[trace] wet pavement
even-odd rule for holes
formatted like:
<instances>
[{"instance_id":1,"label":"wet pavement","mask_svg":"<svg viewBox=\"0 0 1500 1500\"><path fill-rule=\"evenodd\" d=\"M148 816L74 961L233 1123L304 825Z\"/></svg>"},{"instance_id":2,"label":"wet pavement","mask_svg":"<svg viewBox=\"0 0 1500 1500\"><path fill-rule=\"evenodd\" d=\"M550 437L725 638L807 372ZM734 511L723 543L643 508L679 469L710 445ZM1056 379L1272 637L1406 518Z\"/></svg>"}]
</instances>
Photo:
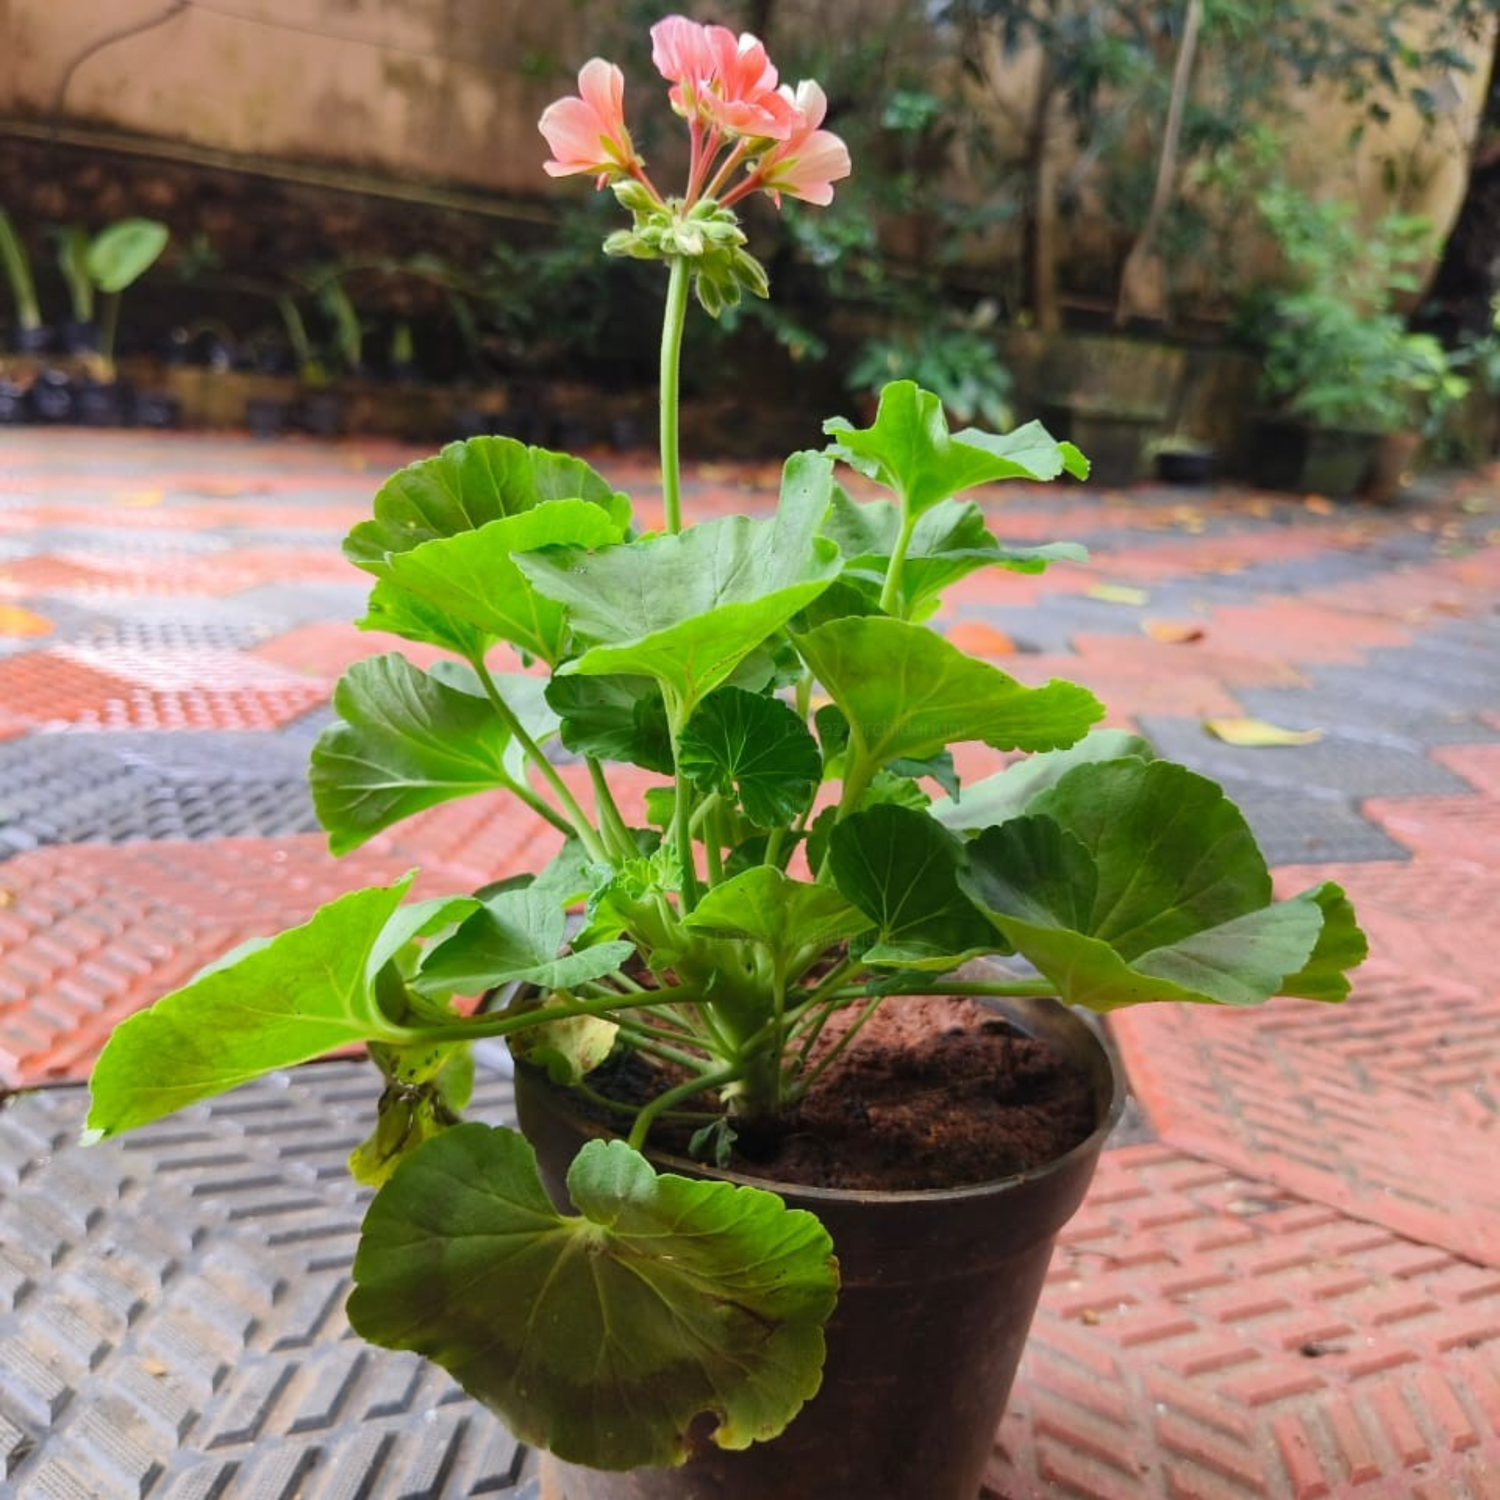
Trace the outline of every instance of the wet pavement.
<instances>
[{"instance_id":1,"label":"wet pavement","mask_svg":"<svg viewBox=\"0 0 1500 1500\"><path fill-rule=\"evenodd\" d=\"M1239 492L998 488L986 501L1001 537L1088 542L1090 566L965 580L938 621L954 640L1028 682L1073 676L1167 753L1223 780L1256 828L1287 890L1337 877L1355 898L1374 950L1344 1008L1277 1003L1249 1013L1147 1007L1111 1021L1139 1103L1136 1127L1106 1156L1089 1203L1064 1234L988 1479L994 1500L1237 1500L1242 1497L1500 1498L1500 1005L1491 953L1500 932L1500 473L1427 486L1388 511ZM23 1091L0 1114L0 1492L25 1499L528 1496L527 1456L439 1373L353 1340L341 1314L362 1200L343 1170L375 1092L362 1064L341 1061L266 1081L102 1148L76 1147L88 1066L113 1024L244 938L300 921L326 899L422 864L425 890L464 889L531 863L548 838L501 806L462 801L412 819L342 862L328 856L305 791L304 762L343 667L399 643L352 629L368 586L337 549L387 471L417 455L389 445L8 432L0 449L0 1088ZM696 517L768 506L775 469L707 465L691 471L685 506ZM1307 744L1240 747L1211 735L1205 721L1243 718L1319 735ZM657 504L646 458L596 456L650 517ZM481 1086L484 1108L503 1114L508 1089L498 1074ZM997 763L982 749L959 756L970 777Z\"/></svg>"}]
</instances>

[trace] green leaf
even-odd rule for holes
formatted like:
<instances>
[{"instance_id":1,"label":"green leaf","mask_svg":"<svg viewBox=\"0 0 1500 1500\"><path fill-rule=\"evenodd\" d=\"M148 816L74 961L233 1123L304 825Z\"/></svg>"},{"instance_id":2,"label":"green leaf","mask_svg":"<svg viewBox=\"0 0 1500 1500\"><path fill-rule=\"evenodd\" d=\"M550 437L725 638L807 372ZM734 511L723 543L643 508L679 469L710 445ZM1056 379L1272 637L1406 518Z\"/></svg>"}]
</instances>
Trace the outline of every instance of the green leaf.
<instances>
[{"instance_id":1,"label":"green leaf","mask_svg":"<svg viewBox=\"0 0 1500 1500\"><path fill-rule=\"evenodd\" d=\"M547 989L566 989L608 975L629 959L634 950L628 942L610 942L559 956L566 935L566 910L552 890L533 886L504 891L488 899L451 937L428 952L412 988L423 994L478 994L507 983L526 982Z\"/></svg>"},{"instance_id":2,"label":"green leaf","mask_svg":"<svg viewBox=\"0 0 1500 1500\"><path fill-rule=\"evenodd\" d=\"M827 864L839 891L876 924L876 943L862 955L868 964L949 969L971 957L1002 950L1006 945L957 884L962 844L925 813L894 805L881 805L853 814L832 828Z\"/></svg>"},{"instance_id":3,"label":"green leaf","mask_svg":"<svg viewBox=\"0 0 1500 1500\"><path fill-rule=\"evenodd\" d=\"M381 579L374 585L367 602L367 613L357 623L359 629L384 631L414 642L435 645L475 662L482 660L493 642L487 634L401 588L388 579Z\"/></svg>"},{"instance_id":4,"label":"green leaf","mask_svg":"<svg viewBox=\"0 0 1500 1500\"><path fill-rule=\"evenodd\" d=\"M562 669L564 673L646 675L660 683L681 725L701 699L731 676L739 665L830 583L840 569L835 545L816 536L832 494L831 463L817 454L798 454L786 465L781 502L775 519L760 521L734 516L698 525L680 534L651 537L593 554L565 548L518 558L518 566L542 593L567 606L574 634L592 645Z\"/></svg>"},{"instance_id":5,"label":"green leaf","mask_svg":"<svg viewBox=\"0 0 1500 1500\"><path fill-rule=\"evenodd\" d=\"M952 754L946 751L919 760L902 758L891 762L888 769L892 775L914 779L931 778L951 797L960 796L960 784Z\"/></svg>"},{"instance_id":6,"label":"green leaf","mask_svg":"<svg viewBox=\"0 0 1500 1500\"><path fill-rule=\"evenodd\" d=\"M1130 758L1077 766L1030 802L1030 810L988 830L969 846L959 883L1021 954L1052 982L1063 1000L1102 1011L1158 999L1250 1006L1281 992L1337 1001L1349 992L1345 971L1363 959L1364 943L1341 891L1332 885L1274 904L1265 864L1239 813L1216 785L1179 766Z\"/></svg>"},{"instance_id":7,"label":"green leaf","mask_svg":"<svg viewBox=\"0 0 1500 1500\"><path fill-rule=\"evenodd\" d=\"M1001 438L970 430L950 435L940 398L908 380L888 384L881 393L876 419L869 429L857 429L840 417L824 423L824 430L835 439L827 451L898 495L906 515L916 517L954 495L984 483L1008 479L1052 480L1080 463L1076 451L1051 439L1037 422Z\"/></svg>"},{"instance_id":8,"label":"green leaf","mask_svg":"<svg viewBox=\"0 0 1500 1500\"><path fill-rule=\"evenodd\" d=\"M355 663L338 683L332 704L341 721L323 732L312 751L310 781L315 810L335 854L345 854L395 822L458 796L515 785L505 760L511 733L487 700L451 686L394 653Z\"/></svg>"},{"instance_id":9,"label":"green leaf","mask_svg":"<svg viewBox=\"0 0 1500 1500\"><path fill-rule=\"evenodd\" d=\"M946 499L923 513L916 522L902 569L899 614L905 618L921 618L948 587L976 570L992 566L1023 573L1041 573L1052 561L1087 561L1088 551L1078 544L1056 543L1033 547L1005 547L990 533L978 504ZM901 532L901 511L890 501L855 502L839 490L823 532L837 542L847 561L843 581L861 589L868 604L876 605ZM868 608L847 613L869 613Z\"/></svg>"},{"instance_id":10,"label":"green leaf","mask_svg":"<svg viewBox=\"0 0 1500 1500\"><path fill-rule=\"evenodd\" d=\"M1056 783L1078 764L1134 757L1147 761L1154 759L1155 751L1147 740L1122 730L1094 730L1068 748L1032 755L965 789L960 800L939 799L932 804L932 817L956 832L973 833L1024 813L1033 799Z\"/></svg>"},{"instance_id":11,"label":"green leaf","mask_svg":"<svg viewBox=\"0 0 1500 1500\"><path fill-rule=\"evenodd\" d=\"M599 507L622 529L629 521L629 501L594 470L578 459L525 445L510 438L485 436L447 445L438 455L407 466L388 479L375 496L373 518L356 526L345 541L344 552L357 565L377 572L389 556L411 551L423 543L477 529L494 520L519 514L550 500L579 499Z\"/></svg>"},{"instance_id":12,"label":"green leaf","mask_svg":"<svg viewBox=\"0 0 1500 1500\"><path fill-rule=\"evenodd\" d=\"M829 887L794 880L773 868L760 864L710 890L684 922L685 927L717 937L752 941L769 949L777 972L786 980L797 978L793 962L805 949L804 967L831 946L869 931L874 920Z\"/></svg>"},{"instance_id":13,"label":"green leaf","mask_svg":"<svg viewBox=\"0 0 1500 1500\"><path fill-rule=\"evenodd\" d=\"M85 259L89 277L99 289L107 294L118 294L132 284L159 258L169 241L169 232L165 224L141 218L129 218L108 226L97 235L88 246Z\"/></svg>"},{"instance_id":14,"label":"green leaf","mask_svg":"<svg viewBox=\"0 0 1500 1500\"><path fill-rule=\"evenodd\" d=\"M612 1469L678 1464L686 1457L689 1431L703 1412L718 1417L714 1442L734 1450L778 1434L818 1388L824 1350L822 1326L837 1296L837 1272L829 1237L817 1219L760 1189L655 1174L646 1160L621 1142L585 1144L567 1176L578 1217L558 1213L545 1194L530 1143L512 1131L471 1124L448 1131L418 1151L379 1193L366 1216L347 1312L357 1332L382 1347L416 1351L446 1368L469 1393L496 1412L521 1442L549 1449L567 1462Z\"/></svg>"},{"instance_id":15,"label":"green leaf","mask_svg":"<svg viewBox=\"0 0 1500 1500\"><path fill-rule=\"evenodd\" d=\"M667 776L674 773L670 728L661 691L650 676L607 675L590 677L554 676L546 687L546 699L560 717L562 742L571 752L609 760L624 761Z\"/></svg>"},{"instance_id":16,"label":"green leaf","mask_svg":"<svg viewBox=\"0 0 1500 1500\"><path fill-rule=\"evenodd\" d=\"M243 951L236 963L216 966L116 1028L94 1068L88 1126L94 1139L110 1136L144 1124L267 1073L355 1043L372 1041L409 1042L411 1034L384 1015L374 990L378 972L433 915L427 903L398 912L411 876L392 885L353 892L323 907L309 922Z\"/></svg>"},{"instance_id":17,"label":"green leaf","mask_svg":"<svg viewBox=\"0 0 1500 1500\"><path fill-rule=\"evenodd\" d=\"M1243 816L1215 782L1173 763L1129 758L1079 765L1030 803L1030 812L1051 818L1083 843L1098 867L1098 885L1089 930L1131 958L1202 930L1205 926L1256 910L1271 900L1271 882L1264 859Z\"/></svg>"},{"instance_id":18,"label":"green leaf","mask_svg":"<svg viewBox=\"0 0 1500 1500\"><path fill-rule=\"evenodd\" d=\"M383 563L385 577L445 616L456 619L492 638L505 641L553 666L564 654L567 634L563 606L538 594L518 569L511 555L563 544L590 549L617 544L623 535L623 526L599 506L579 500L547 501L525 512L486 523L478 529L426 542L408 552L394 555Z\"/></svg>"},{"instance_id":19,"label":"green leaf","mask_svg":"<svg viewBox=\"0 0 1500 1500\"><path fill-rule=\"evenodd\" d=\"M817 744L801 718L783 701L726 685L707 697L690 718L679 740L680 769L698 788L738 799L748 819L763 828L791 821L806 807L822 778L822 758Z\"/></svg>"},{"instance_id":20,"label":"green leaf","mask_svg":"<svg viewBox=\"0 0 1500 1500\"><path fill-rule=\"evenodd\" d=\"M955 743L976 739L998 749L1048 750L1070 745L1104 714L1103 708L1088 690L1057 679L1040 688L1027 688L989 664L972 659L926 628L899 620L870 617L832 621L794 639L799 651L848 720L856 743L849 750L876 767L897 759L925 760Z\"/></svg>"},{"instance_id":21,"label":"green leaf","mask_svg":"<svg viewBox=\"0 0 1500 1500\"><path fill-rule=\"evenodd\" d=\"M1282 981L1278 994L1326 1002L1337 1002L1347 998L1351 987L1347 972L1360 965L1368 956L1368 941L1358 926L1354 909L1340 886L1332 882L1326 882L1303 893L1295 899L1316 903L1323 915L1323 923L1317 944L1304 969Z\"/></svg>"}]
</instances>

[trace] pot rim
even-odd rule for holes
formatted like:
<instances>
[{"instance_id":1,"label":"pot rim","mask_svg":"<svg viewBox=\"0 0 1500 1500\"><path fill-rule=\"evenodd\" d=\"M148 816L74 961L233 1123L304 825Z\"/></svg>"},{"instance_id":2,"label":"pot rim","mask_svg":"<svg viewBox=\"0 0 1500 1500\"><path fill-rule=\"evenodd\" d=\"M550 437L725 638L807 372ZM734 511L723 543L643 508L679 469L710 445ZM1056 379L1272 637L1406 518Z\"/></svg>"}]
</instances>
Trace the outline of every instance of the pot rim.
<instances>
[{"instance_id":1,"label":"pot rim","mask_svg":"<svg viewBox=\"0 0 1500 1500\"><path fill-rule=\"evenodd\" d=\"M1124 1113L1129 1091L1122 1061L1108 1034L1090 1018L1091 1014L1050 997L1029 997L1023 1000L991 1001L996 1009L1030 1022L1029 1009L1052 1009L1068 1026L1077 1028L1099 1055L1110 1080L1109 1101L1093 1131L1066 1152L1041 1165L1016 1174L950 1188L880 1190L819 1187L721 1169L667 1152L648 1149L643 1153L656 1165L690 1176L763 1189L786 1199L815 1204L891 1203L931 1203L973 1200L1062 1174L1081 1160L1098 1153ZM540 1085L545 1096L554 1102L567 1097L568 1090L552 1084L545 1073L517 1062L518 1077L523 1070Z\"/></svg>"}]
</instances>

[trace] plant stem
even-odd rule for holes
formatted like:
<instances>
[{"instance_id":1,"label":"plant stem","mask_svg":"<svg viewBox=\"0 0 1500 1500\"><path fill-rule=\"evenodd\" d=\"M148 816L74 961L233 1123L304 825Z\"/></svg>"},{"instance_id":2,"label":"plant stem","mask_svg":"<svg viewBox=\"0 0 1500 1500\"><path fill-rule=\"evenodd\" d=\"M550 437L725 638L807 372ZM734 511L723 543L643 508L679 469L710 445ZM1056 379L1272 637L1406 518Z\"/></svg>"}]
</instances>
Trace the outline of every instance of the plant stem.
<instances>
[{"instance_id":1,"label":"plant stem","mask_svg":"<svg viewBox=\"0 0 1500 1500\"><path fill-rule=\"evenodd\" d=\"M689 281L688 261L679 255L671 259L660 355L660 446L661 480L667 532L674 534L681 532L681 511L679 439L680 359L685 322Z\"/></svg>"},{"instance_id":2,"label":"plant stem","mask_svg":"<svg viewBox=\"0 0 1500 1500\"><path fill-rule=\"evenodd\" d=\"M690 822L690 787L686 776L679 766L675 770L675 801L673 823L676 846L682 874L681 902L683 915L689 914L695 909L699 899L699 884L695 865ZM676 761L676 747L674 742L673 750Z\"/></svg>"},{"instance_id":3,"label":"plant stem","mask_svg":"<svg viewBox=\"0 0 1500 1500\"><path fill-rule=\"evenodd\" d=\"M565 813L573 822L572 829L593 860L607 863L607 854L600 843L597 832L562 779L500 693L492 675L482 659L472 659L471 663L496 711L541 773L561 803Z\"/></svg>"},{"instance_id":4,"label":"plant stem","mask_svg":"<svg viewBox=\"0 0 1500 1500\"><path fill-rule=\"evenodd\" d=\"M667 1091L643 1107L636 1119L628 1138L628 1144L637 1151L642 1150L654 1121L681 1101L735 1080L738 1075L738 1068L726 1067L687 1081Z\"/></svg>"},{"instance_id":5,"label":"plant stem","mask_svg":"<svg viewBox=\"0 0 1500 1500\"><path fill-rule=\"evenodd\" d=\"M880 607L883 612L894 617L904 617L899 608L902 578L906 556L911 542L917 520L915 516L905 514L907 508L903 498L903 524L890 560L880 599Z\"/></svg>"},{"instance_id":6,"label":"plant stem","mask_svg":"<svg viewBox=\"0 0 1500 1500\"><path fill-rule=\"evenodd\" d=\"M601 821L601 829L616 845L622 858L635 858L638 852L632 837L610 789L603 767L595 757L588 756L587 764Z\"/></svg>"}]
</instances>

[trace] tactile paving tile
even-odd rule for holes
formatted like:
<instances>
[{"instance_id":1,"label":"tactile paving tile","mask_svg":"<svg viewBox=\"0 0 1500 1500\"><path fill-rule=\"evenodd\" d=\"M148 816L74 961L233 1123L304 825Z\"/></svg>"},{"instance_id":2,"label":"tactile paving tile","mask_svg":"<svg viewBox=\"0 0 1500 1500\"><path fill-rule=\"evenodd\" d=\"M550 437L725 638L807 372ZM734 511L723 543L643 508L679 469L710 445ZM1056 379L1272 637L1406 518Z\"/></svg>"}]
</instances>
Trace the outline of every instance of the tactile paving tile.
<instances>
[{"instance_id":1,"label":"tactile paving tile","mask_svg":"<svg viewBox=\"0 0 1500 1500\"><path fill-rule=\"evenodd\" d=\"M67 555L81 561L96 553L104 560L117 557L148 558L202 555L225 551L229 544L227 538L210 531L185 529L180 523L175 528L95 525L77 528L45 527L34 533L36 552Z\"/></svg>"},{"instance_id":2,"label":"tactile paving tile","mask_svg":"<svg viewBox=\"0 0 1500 1500\"><path fill-rule=\"evenodd\" d=\"M1273 783L1218 776L1221 785L1247 819L1271 867L1329 861L1388 861L1409 859L1409 851L1372 823L1349 798L1337 793L1290 783Z\"/></svg>"},{"instance_id":3,"label":"tactile paving tile","mask_svg":"<svg viewBox=\"0 0 1500 1500\"><path fill-rule=\"evenodd\" d=\"M49 1091L14 1102L0 1125L0 1486L16 1500L52 1500L64 1494L96 1500L175 1500L232 1495L243 1500L336 1500L464 1500L471 1496L519 1496L523 1454L498 1421L463 1395L443 1373L412 1356L371 1349L349 1331L343 1313L358 1225L368 1198L346 1175L344 1158L370 1128L378 1085L367 1065L334 1063L273 1077L101 1147L75 1145L86 1104L81 1090ZM508 1114L507 1086L481 1074L473 1115L498 1121Z\"/></svg>"},{"instance_id":4,"label":"tactile paving tile","mask_svg":"<svg viewBox=\"0 0 1500 1500\"><path fill-rule=\"evenodd\" d=\"M326 620L347 621L364 616L372 581L360 582L356 580L348 583L317 582L303 583L269 583L246 589L236 595L234 602L280 620L291 626Z\"/></svg>"},{"instance_id":5,"label":"tactile paving tile","mask_svg":"<svg viewBox=\"0 0 1500 1500\"><path fill-rule=\"evenodd\" d=\"M0 697L12 717L37 725L71 724L83 728L268 729L289 721L326 697L329 688L319 681L280 671L244 652L83 648L60 647L0 659Z\"/></svg>"},{"instance_id":6,"label":"tactile paving tile","mask_svg":"<svg viewBox=\"0 0 1500 1500\"><path fill-rule=\"evenodd\" d=\"M1088 1201L1061 1236L984 1490L986 1500L1479 1500L1493 1496L1500 1458L1500 1274L1280 1191L1267 1183L1156 1144L1106 1153Z\"/></svg>"},{"instance_id":7,"label":"tactile paving tile","mask_svg":"<svg viewBox=\"0 0 1500 1500\"><path fill-rule=\"evenodd\" d=\"M120 826L143 825L149 808L163 790L160 781L84 738L60 734L32 735L0 744L0 858L41 845L114 838Z\"/></svg>"},{"instance_id":8,"label":"tactile paving tile","mask_svg":"<svg viewBox=\"0 0 1500 1500\"><path fill-rule=\"evenodd\" d=\"M334 861L320 835L278 838L222 838L201 844L164 841L118 847L96 844L34 850L0 863L0 1089L83 1077L96 1051L119 1020L184 983L198 970L239 942L305 921L317 907L348 890L393 881L418 861L367 849ZM425 862L418 892L442 896L473 884L434 861Z\"/></svg>"},{"instance_id":9,"label":"tactile paving tile","mask_svg":"<svg viewBox=\"0 0 1500 1500\"><path fill-rule=\"evenodd\" d=\"M1276 1001L1240 1013L1213 1007L1140 1007L1119 1018L1115 1030L1134 1088L1161 1139L1185 1151L1264 1177L1294 1192L1481 1263L1500 1268L1500 1174L1494 1170L1500 1135L1488 1102L1496 1081L1493 1068L1475 1055L1500 1045L1500 1008L1463 983L1396 972L1377 960L1357 976L1353 997L1331 1013L1302 1001ZM1397 1054L1396 1066L1381 1066L1381 1047ZM1398 1044L1391 1039L1392 1021L1407 1020Z\"/></svg>"},{"instance_id":10,"label":"tactile paving tile","mask_svg":"<svg viewBox=\"0 0 1500 1500\"><path fill-rule=\"evenodd\" d=\"M1336 726L1326 724L1327 736L1313 744L1260 747L1234 746L1209 734L1201 724L1179 718L1141 717L1142 729L1161 754L1214 778L1242 784L1253 782L1297 788L1327 789L1357 799L1381 795L1460 794L1473 789L1451 771L1429 758L1423 746L1360 739ZM1315 707L1315 699L1308 699L1309 710Z\"/></svg>"},{"instance_id":11,"label":"tactile paving tile","mask_svg":"<svg viewBox=\"0 0 1500 1500\"><path fill-rule=\"evenodd\" d=\"M1393 738L1424 747L1454 745L1495 738L1495 733L1473 710L1454 706L1454 696L1444 692L1438 683L1415 681L1404 692L1394 681L1374 679L1352 668L1309 669L1314 685L1305 689L1242 688L1238 694L1248 714L1291 729L1336 725L1340 731L1366 739Z\"/></svg>"},{"instance_id":12,"label":"tactile paving tile","mask_svg":"<svg viewBox=\"0 0 1500 1500\"><path fill-rule=\"evenodd\" d=\"M305 833L318 829L307 785L305 757L265 735L204 732L188 736L42 733L0 744L0 858L43 845Z\"/></svg>"}]
</instances>

